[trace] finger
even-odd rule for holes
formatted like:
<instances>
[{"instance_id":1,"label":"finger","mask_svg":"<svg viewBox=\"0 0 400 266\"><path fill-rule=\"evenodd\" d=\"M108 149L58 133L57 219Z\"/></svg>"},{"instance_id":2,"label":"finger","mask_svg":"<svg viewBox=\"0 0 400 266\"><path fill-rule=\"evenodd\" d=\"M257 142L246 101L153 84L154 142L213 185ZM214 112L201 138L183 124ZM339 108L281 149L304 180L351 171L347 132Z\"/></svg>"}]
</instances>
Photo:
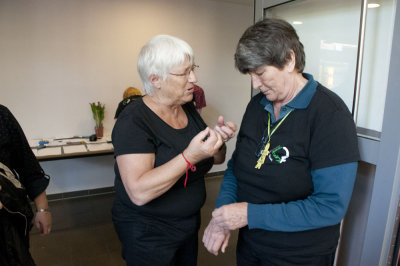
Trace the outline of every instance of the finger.
<instances>
[{"instance_id":1,"label":"finger","mask_svg":"<svg viewBox=\"0 0 400 266\"><path fill-rule=\"evenodd\" d=\"M211 241L211 234L209 231L206 235L205 233L204 242L203 240L204 245L208 252L213 253L211 249L212 246Z\"/></svg>"},{"instance_id":2,"label":"finger","mask_svg":"<svg viewBox=\"0 0 400 266\"><path fill-rule=\"evenodd\" d=\"M207 237L208 231L207 233L207 228L206 228L203 234L202 240L203 244L205 244Z\"/></svg>"},{"instance_id":3,"label":"finger","mask_svg":"<svg viewBox=\"0 0 400 266\"><path fill-rule=\"evenodd\" d=\"M224 141L221 135L220 134L216 134L217 138L217 142L215 144L215 148L219 150L219 148L223 145Z\"/></svg>"},{"instance_id":4,"label":"finger","mask_svg":"<svg viewBox=\"0 0 400 266\"><path fill-rule=\"evenodd\" d=\"M42 231L43 235L44 233L45 235L50 233L51 229L51 224L46 221L45 220L42 224L41 222Z\"/></svg>"},{"instance_id":5,"label":"finger","mask_svg":"<svg viewBox=\"0 0 400 266\"><path fill-rule=\"evenodd\" d=\"M217 137L217 135L220 135L214 130L210 129L209 133L209 137L211 140L216 141Z\"/></svg>"},{"instance_id":6,"label":"finger","mask_svg":"<svg viewBox=\"0 0 400 266\"><path fill-rule=\"evenodd\" d=\"M218 249L215 249L215 236L213 235L209 240L207 244L207 249L208 251L216 256L218 255Z\"/></svg>"},{"instance_id":7,"label":"finger","mask_svg":"<svg viewBox=\"0 0 400 266\"><path fill-rule=\"evenodd\" d=\"M208 127L206 128L197 135L204 143L208 138L210 134L210 128Z\"/></svg>"},{"instance_id":8,"label":"finger","mask_svg":"<svg viewBox=\"0 0 400 266\"><path fill-rule=\"evenodd\" d=\"M211 248L211 252L216 256L218 255L219 247L218 248L218 243L214 240L212 243Z\"/></svg>"},{"instance_id":9,"label":"finger","mask_svg":"<svg viewBox=\"0 0 400 266\"><path fill-rule=\"evenodd\" d=\"M217 121L217 125L219 126L223 126L224 124L224 117L223 116L219 116Z\"/></svg>"},{"instance_id":10,"label":"finger","mask_svg":"<svg viewBox=\"0 0 400 266\"><path fill-rule=\"evenodd\" d=\"M211 221L209 225L207 227L203 238L203 242L206 249L211 253L215 255L217 255L217 253L215 251L214 245L215 241L215 237L217 236L217 232L215 230L215 226L212 221Z\"/></svg>"},{"instance_id":11,"label":"finger","mask_svg":"<svg viewBox=\"0 0 400 266\"><path fill-rule=\"evenodd\" d=\"M225 240L225 234L223 233L219 233L214 240L214 244L213 248L216 253L217 255L218 253L218 252L221 248Z\"/></svg>"},{"instance_id":12,"label":"finger","mask_svg":"<svg viewBox=\"0 0 400 266\"><path fill-rule=\"evenodd\" d=\"M37 229L41 232L41 225L40 221L35 219L35 225Z\"/></svg>"},{"instance_id":13,"label":"finger","mask_svg":"<svg viewBox=\"0 0 400 266\"><path fill-rule=\"evenodd\" d=\"M224 241L221 248L221 252L224 253L225 253L226 248L228 245L228 243Z\"/></svg>"},{"instance_id":14,"label":"finger","mask_svg":"<svg viewBox=\"0 0 400 266\"><path fill-rule=\"evenodd\" d=\"M210 234L210 231L209 226L211 225L208 225L203 235L202 241L205 246L207 242L208 243L209 238Z\"/></svg>"},{"instance_id":15,"label":"finger","mask_svg":"<svg viewBox=\"0 0 400 266\"><path fill-rule=\"evenodd\" d=\"M224 140L229 138L229 135L225 132L221 129L223 128L217 127L214 128L214 129L220 136L221 134L222 139L224 139Z\"/></svg>"},{"instance_id":16,"label":"finger","mask_svg":"<svg viewBox=\"0 0 400 266\"><path fill-rule=\"evenodd\" d=\"M203 237L204 241L203 241L205 244L205 246L209 246L209 244L211 241L212 236L214 232L214 226L211 221L206 229Z\"/></svg>"},{"instance_id":17,"label":"finger","mask_svg":"<svg viewBox=\"0 0 400 266\"><path fill-rule=\"evenodd\" d=\"M223 127L223 129L225 133L228 137L226 138L230 139L234 137L235 135L235 133L236 129L234 128L228 127L230 126L227 126Z\"/></svg>"},{"instance_id":18,"label":"finger","mask_svg":"<svg viewBox=\"0 0 400 266\"><path fill-rule=\"evenodd\" d=\"M218 151L218 150L221 146L223 144L223 140L221 135L220 134L213 130L211 130L210 135L210 144L214 145L213 146L214 151Z\"/></svg>"},{"instance_id":19,"label":"finger","mask_svg":"<svg viewBox=\"0 0 400 266\"><path fill-rule=\"evenodd\" d=\"M211 253L215 255L218 255L218 252L215 251L214 246L214 242L213 237L210 237L207 242L206 245L207 250Z\"/></svg>"},{"instance_id":20,"label":"finger","mask_svg":"<svg viewBox=\"0 0 400 266\"><path fill-rule=\"evenodd\" d=\"M226 124L227 126L235 132L236 132L237 128L236 124L230 121L229 120Z\"/></svg>"},{"instance_id":21,"label":"finger","mask_svg":"<svg viewBox=\"0 0 400 266\"><path fill-rule=\"evenodd\" d=\"M228 233L228 234L225 238L222 245L221 250L222 253L225 253L227 247L229 242L230 237L230 233Z\"/></svg>"}]
</instances>

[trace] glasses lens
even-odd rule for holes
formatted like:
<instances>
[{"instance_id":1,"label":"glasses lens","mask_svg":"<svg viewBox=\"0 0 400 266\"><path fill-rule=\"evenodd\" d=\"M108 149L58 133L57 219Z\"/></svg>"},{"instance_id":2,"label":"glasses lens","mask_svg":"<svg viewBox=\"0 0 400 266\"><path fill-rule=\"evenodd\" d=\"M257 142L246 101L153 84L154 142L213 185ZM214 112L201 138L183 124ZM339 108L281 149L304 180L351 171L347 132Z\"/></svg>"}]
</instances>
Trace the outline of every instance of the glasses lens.
<instances>
[{"instance_id":1,"label":"glasses lens","mask_svg":"<svg viewBox=\"0 0 400 266\"><path fill-rule=\"evenodd\" d=\"M195 72L195 69L199 67L198 65L194 64L193 64L190 69L189 68L186 74L187 76L190 75L191 72Z\"/></svg>"},{"instance_id":2,"label":"glasses lens","mask_svg":"<svg viewBox=\"0 0 400 266\"><path fill-rule=\"evenodd\" d=\"M196 68L200 67L199 66L194 64L191 67L190 65L190 69L189 67L185 72L180 74L176 73L169 73L169 74L177 76L181 76L188 77L192 71L194 72Z\"/></svg>"}]
</instances>

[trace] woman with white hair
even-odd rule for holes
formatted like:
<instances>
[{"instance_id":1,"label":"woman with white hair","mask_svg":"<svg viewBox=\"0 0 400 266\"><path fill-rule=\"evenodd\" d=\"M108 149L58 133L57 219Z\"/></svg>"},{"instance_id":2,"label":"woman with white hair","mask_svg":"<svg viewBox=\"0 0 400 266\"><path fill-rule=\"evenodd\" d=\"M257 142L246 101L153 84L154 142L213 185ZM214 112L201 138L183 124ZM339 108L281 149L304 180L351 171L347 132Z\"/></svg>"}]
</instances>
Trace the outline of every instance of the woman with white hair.
<instances>
[{"instance_id":1,"label":"woman with white hair","mask_svg":"<svg viewBox=\"0 0 400 266\"><path fill-rule=\"evenodd\" d=\"M213 130L207 127L192 103L194 83L198 81L194 71L195 67L192 48L184 41L168 35L159 35L152 38L141 50L138 60L138 71L141 77L146 95L127 106L118 118L112 136L116 159L115 170L115 184L116 196L112 211L114 225L122 244L122 255L128 265L197 265L197 237L200 224L200 209L204 203L206 194L205 189L204 176L210 169L214 163L222 163L225 159L226 147L222 144L235 135L236 125L231 122L224 123L223 117L219 117L217 124Z\"/></svg>"}]
</instances>

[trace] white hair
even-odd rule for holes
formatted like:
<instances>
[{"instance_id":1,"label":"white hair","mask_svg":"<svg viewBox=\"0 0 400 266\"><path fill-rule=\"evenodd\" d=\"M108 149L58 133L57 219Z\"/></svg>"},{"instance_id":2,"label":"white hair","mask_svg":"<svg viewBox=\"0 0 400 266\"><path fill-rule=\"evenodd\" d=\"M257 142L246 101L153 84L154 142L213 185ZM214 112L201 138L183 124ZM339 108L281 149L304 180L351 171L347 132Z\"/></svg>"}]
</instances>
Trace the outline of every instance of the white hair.
<instances>
[{"instance_id":1,"label":"white hair","mask_svg":"<svg viewBox=\"0 0 400 266\"><path fill-rule=\"evenodd\" d=\"M189 44L178 38L167 35L157 35L148 41L145 46L143 46L139 54L138 59L137 68L143 84L143 88L146 94L152 95L155 89L150 80L150 76L153 75L165 80L173 67L183 64L188 58L191 64L193 64L194 58L193 51Z\"/></svg>"}]
</instances>

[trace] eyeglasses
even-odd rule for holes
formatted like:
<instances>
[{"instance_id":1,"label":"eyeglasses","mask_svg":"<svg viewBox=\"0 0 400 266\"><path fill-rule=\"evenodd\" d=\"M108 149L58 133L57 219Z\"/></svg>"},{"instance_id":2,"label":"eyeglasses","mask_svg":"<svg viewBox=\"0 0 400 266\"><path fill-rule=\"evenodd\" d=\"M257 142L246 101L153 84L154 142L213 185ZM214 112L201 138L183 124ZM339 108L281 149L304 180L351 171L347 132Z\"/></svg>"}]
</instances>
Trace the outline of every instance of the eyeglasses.
<instances>
[{"instance_id":1,"label":"eyeglasses","mask_svg":"<svg viewBox=\"0 0 400 266\"><path fill-rule=\"evenodd\" d=\"M195 72L195 69L199 67L198 65L194 64L192 65L183 73L178 74L176 73L168 73L175 76L189 77L187 76L189 76L191 72Z\"/></svg>"}]
</instances>

